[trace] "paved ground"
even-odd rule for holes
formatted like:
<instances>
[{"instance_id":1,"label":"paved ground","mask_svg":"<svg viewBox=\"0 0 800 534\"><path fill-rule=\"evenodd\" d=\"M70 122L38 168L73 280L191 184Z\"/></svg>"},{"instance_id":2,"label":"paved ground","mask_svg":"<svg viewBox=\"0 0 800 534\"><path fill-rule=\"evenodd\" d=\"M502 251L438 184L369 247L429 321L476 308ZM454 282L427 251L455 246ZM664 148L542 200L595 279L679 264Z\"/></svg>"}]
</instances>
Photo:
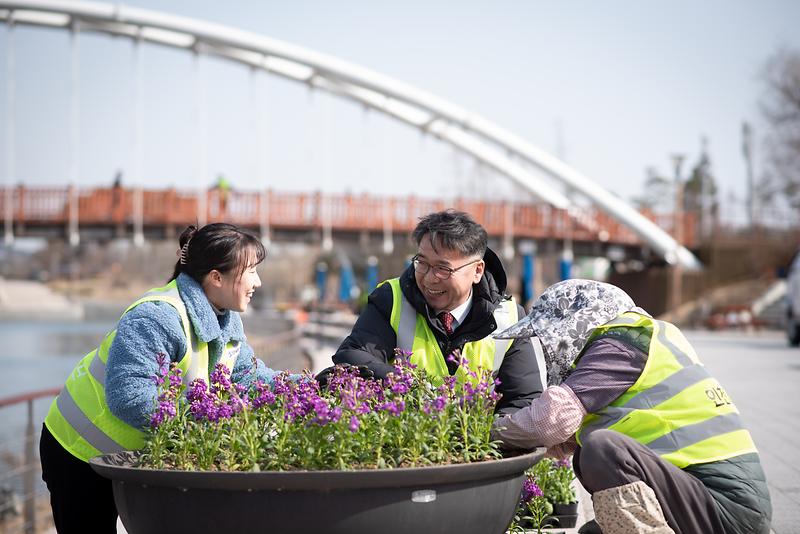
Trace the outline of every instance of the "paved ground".
<instances>
[{"instance_id":1,"label":"paved ground","mask_svg":"<svg viewBox=\"0 0 800 534\"><path fill-rule=\"evenodd\" d=\"M788 347L784 335L775 331L761 334L689 332L687 336L710 371L719 379L736 404L758 447L769 484L773 506L773 530L775 534L792 534L800 532L800 349Z\"/></svg>"},{"instance_id":2,"label":"paved ground","mask_svg":"<svg viewBox=\"0 0 800 534\"><path fill-rule=\"evenodd\" d=\"M686 335L709 370L717 377L737 405L758 447L769 484L773 506L772 531L776 534L800 534L800 349L788 347L784 335L778 332L755 333L690 331ZM590 498L585 492L581 498L581 519L593 516ZM554 529L550 532L576 533L578 529Z\"/></svg>"}]
</instances>

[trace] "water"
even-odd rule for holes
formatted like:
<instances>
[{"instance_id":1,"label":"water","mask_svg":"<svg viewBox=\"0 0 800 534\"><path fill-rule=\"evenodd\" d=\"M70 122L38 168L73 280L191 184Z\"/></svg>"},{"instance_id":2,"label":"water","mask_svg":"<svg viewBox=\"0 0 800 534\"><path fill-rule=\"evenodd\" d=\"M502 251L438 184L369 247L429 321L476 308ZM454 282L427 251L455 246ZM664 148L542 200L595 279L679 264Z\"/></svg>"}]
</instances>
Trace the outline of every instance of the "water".
<instances>
[{"instance_id":1,"label":"water","mask_svg":"<svg viewBox=\"0 0 800 534\"><path fill-rule=\"evenodd\" d=\"M115 312L104 319L88 321L0 321L0 369L0 398L51 388L61 388L72 369L83 356L97 347L108 332L115 328L118 316ZM20 440L26 423L26 403L0 409L0 451L9 439ZM287 322L269 314L253 314L246 317L247 331L256 334L269 335L291 328ZM306 363L296 346L289 346L269 355L260 354L274 368L288 368L295 372L302 370ZM39 429L53 398L42 398L34 402L34 424Z\"/></svg>"},{"instance_id":2,"label":"water","mask_svg":"<svg viewBox=\"0 0 800 534\"><path fill-rule=\"evenodd\" d=\"M115 327L114 320L106 320L83 322L41 322L7 321L0 323L0 365L4 371L0 374L0 397L6 397L43 389L60 388L80 358L98 345L108 331ZM21 437L26 421L26 402L13 406L0 408L0 419L4 422L0 427L0 443L6 443L9 439ZM34 403L34 423L39 429L52 398L41 398Z\"/></svg>"},{"instance_id":3,"label":"water","mask_svg":"<svg viewBox=\"0 0 800 534\"><path fill-rule=\"evenodd\" d=\"M84 322L5 322L0 325L0 339L4 340L0 348L0 363L5 371L0 376L0 396L4 397L40 389L61 387L74 366L85 354L97 347L107 333L116 326L114 320Z\"/></svg>"}]
</instances>

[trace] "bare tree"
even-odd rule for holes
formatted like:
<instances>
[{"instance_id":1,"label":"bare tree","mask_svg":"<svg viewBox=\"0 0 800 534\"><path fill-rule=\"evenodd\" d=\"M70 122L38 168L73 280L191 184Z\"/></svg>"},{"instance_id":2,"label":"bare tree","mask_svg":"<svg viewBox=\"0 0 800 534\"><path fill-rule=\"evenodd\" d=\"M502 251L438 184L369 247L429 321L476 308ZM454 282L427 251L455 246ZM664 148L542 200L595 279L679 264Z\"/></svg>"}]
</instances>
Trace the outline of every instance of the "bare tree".
<instances>
[{"instance_id":1,"label":"bare tree","mask_svg":"<svg viewBox=\"0 0 800 534\"><path fill-rule=\"evenodd\" d=\"M670 212L674 207L674 203L672 199L674 198L673 181L672 179L662 176L656 168L649 166L646 170L646 176L643 186L643 190L641 195L631 199L635 206L640 210L645 209L660 213Z\"/></svg>"},{"instance_id":2,"label":"bare tree","mask_svg":"<svg viewBox=\"0 0 800 534\"><path fill-rule=\"evenodd\" d=\"M767 156L764 183L759 186L759 193L763 201L788 205L791 213L800 213L800 51L783 49L771 56L765 66L763 76L765 87L765 93L761 102L761 109L769 127L765 140Z\"/></svg>"},{"instance_id":3,"label":"bare tree","mask_svg":"<svg viewBox=\"0 0 800 534\"><path fill-rule=\"evenodd\" d=\"M701 140L701 150L697 161L693 167L690 175L684 184L683 207L684 212L694 214L698 225L698 233L704 240L710 236L712 228L716 226L719 214L718 189L712 171L711 161L708 152L708 141L704 136Z\"/></svg>"}]
</instances>

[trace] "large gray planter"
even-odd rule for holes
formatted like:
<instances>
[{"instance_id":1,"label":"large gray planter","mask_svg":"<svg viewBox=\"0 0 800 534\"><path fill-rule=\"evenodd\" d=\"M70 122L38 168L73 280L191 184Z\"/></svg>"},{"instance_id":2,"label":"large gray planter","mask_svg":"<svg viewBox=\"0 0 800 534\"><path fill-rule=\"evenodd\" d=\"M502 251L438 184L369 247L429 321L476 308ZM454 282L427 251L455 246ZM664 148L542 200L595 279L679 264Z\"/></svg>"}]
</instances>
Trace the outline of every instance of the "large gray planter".
<instances>
[{"instance_id":1,"label":"large gray planter","mask_svg":"<svg viewBox=\"0 0 800 534\"><path fill-rule=\"evenodd\" d=\"M524 455L495 461L416 468L343 471L262 472L258 473L151 470L130 467L130 453L111 454L90 460L93 469L113 482L115 500L122 522L130 534L221 532L228 534L241 533L388 534L413 533L501 534L510 522L519 499L525 471L543 456L544 448Z\"/></svg>"}]
</instances>

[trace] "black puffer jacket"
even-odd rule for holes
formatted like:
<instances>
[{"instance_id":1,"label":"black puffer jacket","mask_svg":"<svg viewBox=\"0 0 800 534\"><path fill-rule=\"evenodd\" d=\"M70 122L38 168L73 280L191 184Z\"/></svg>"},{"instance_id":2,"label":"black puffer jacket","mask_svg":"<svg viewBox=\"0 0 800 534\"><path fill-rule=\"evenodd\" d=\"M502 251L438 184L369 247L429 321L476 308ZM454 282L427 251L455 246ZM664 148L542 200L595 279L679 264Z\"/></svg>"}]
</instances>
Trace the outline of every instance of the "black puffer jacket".
<instances>
[{"instance_id":1,"label":"black puffer jacket","mask_svg":"<svg viewBox=\"0 0 800 534\"><path fill-rule=\"evenodd\" d=\"M468 315L449 339L434 311L429 308L415 281L413 267L406 269L400 277L401 290L419 314L425 317L440 346L443 355L451 354L454 350L463 348L464 344L485 338L496 329L493 313L503 299L510 298L504 295L507 281L505 272L499 259L493 251L487 249L484 259L486 266L483 276L478 284L473 285L472 307ZM392 361L397 343L396 335L390 323L393 301L392 290L389 284L383 284L373 291L368 300L368 304L356 322L351 333L342 343L333 357L333 363L340 364L367 365L377 377L382 378L393 371ZM511 413L527 405L542 393L543 387L533 348L529 339L515 339L506 354L498 373L500 384L497 390L503 395L496 409L498 413ZM455 373L456 368L452 362L447 363L451 374ZM524 317L524 309L518 305L519 318Z\"/></svg>"},{"instance_id":2,"label":"black puffer jacket","mask_svg":"<svg viewBox=\"0 0 800 534\"><path fill-rule=\"evenodd\" d=\"M716 502L721 521L725 527L725 534L766 534L770 533L771 513L771 503L764 472L761 466L758 454L752 453L725 460L692 466L685 469L701 481L709 491Z\"/></svg>"}]
</instances>

